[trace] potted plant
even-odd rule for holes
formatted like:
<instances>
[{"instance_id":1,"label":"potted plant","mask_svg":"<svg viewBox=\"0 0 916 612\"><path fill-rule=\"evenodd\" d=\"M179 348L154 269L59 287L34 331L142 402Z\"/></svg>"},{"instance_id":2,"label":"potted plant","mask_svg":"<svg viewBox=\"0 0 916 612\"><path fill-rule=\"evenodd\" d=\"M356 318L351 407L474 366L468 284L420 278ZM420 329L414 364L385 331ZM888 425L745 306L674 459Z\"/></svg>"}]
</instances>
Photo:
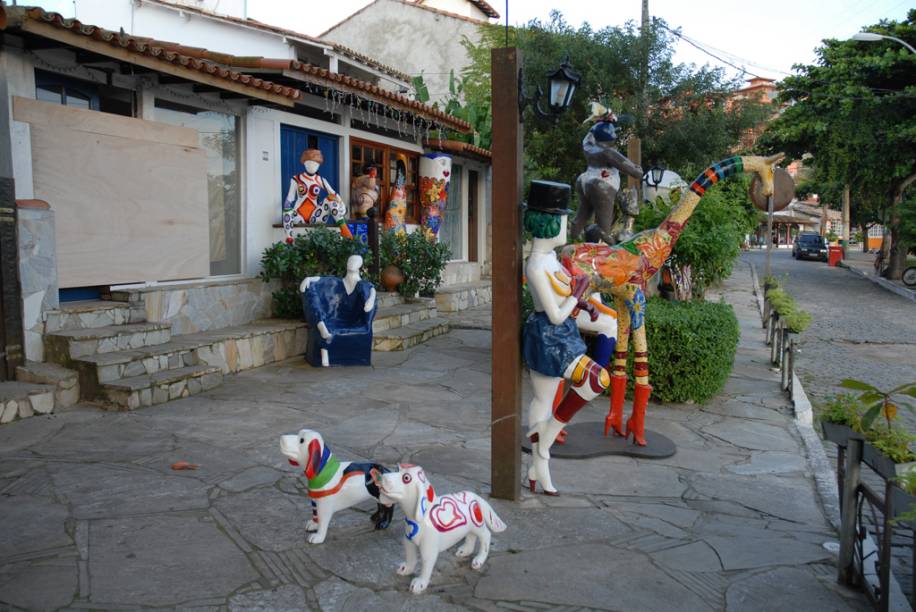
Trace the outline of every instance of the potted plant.
<instances>
[{"instance_id":1,"label":"potted plant","mask_svg":"<svg viewBox=\"0 0 916 612\"><path fill-rule=\"evenodd\" d=\"M405 279L401 266L406 256L407 250L407 234L391 231L387 231L382 234L379 244L380 258L382 266L380 281L385 290L390 292L398 289Z\"/></svg>"}]
</instances>

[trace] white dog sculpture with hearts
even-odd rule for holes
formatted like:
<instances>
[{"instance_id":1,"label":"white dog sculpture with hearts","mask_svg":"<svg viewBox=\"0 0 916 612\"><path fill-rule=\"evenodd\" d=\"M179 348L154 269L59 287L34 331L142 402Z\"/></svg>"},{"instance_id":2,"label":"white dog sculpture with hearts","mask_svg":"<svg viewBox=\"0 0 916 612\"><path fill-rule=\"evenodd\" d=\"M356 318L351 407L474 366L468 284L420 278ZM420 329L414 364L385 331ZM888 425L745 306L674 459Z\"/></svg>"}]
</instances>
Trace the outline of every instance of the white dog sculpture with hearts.
<instances>
[{"instance_id":1,"label":"white dog sculpture with hearts","mask_svg":"<svg viewBox=\"0 0 916 612\"><path fill-rule=\"evenodd\" d=\"M471 566L478 571L482 568L488 556L491 537L491 530L498 533L505 530L506 526L486 500L469 491L437 496L420 466L401 464L397 472L372 472L373 479L379 486L381 503L398 502L405 513L405 527L404 547L406 560L397 569L398 575L411 575L416 567L418 556L422 560L420 576L413 579L409 589L414 593L421 593L427 588L438 554L464 539L463 543L456 552L456 556L463 558L472 554L479 540L479 550L472 560Z\"/></svg>"}]
</instances>

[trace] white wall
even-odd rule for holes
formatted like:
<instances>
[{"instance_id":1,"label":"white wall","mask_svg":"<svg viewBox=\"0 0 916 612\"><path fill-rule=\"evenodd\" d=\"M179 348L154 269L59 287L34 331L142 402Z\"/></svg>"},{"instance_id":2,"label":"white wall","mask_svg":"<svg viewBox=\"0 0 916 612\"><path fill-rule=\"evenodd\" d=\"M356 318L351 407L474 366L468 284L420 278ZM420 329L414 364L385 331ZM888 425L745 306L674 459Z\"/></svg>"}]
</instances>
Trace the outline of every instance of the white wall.
<instances>
[{"instance_id":1,"label":"white wall","mask_svg":"<svg viewBox=\"0 0 916 612\"><path fill-rule=\"evenodd\" d=\"M12 120L12 96L35 98L35 88L34 69L30 59L10 46L4 46L0 53L0 69L6 75L9 99L9 113L11 150L16 199L30 199L34 197L30 127L28 123Z\"/></svg>"},{"instance_id":2,"label":"white wall","mask_svg":"<svg viewBox=\"0 0 916 612\"><path fill-rule=\"evenodd\" d=\"M480 20L488 20L487 15L471 2L467 0L423 0L423 5Z\"/></svg>"},{"instance_id":3,"label":"white wall","mask_svg":"<svg viewBox=\"0 0 916 612\"><path fill-rule=\"evenodd\" d=\"M378 0L359 13L330 31L324 38L344 45L411 75L423 74L433 102L448 98L449 71L454 70L457 78L461 69L469 63L466 52L460 43L464 35L475 41L479 40L478 26L471 22L442 15L394 0Z\"/></svg>"},{"instance_id":4,"label":"white wall","mask_svg":"<svg viewBox=\"0 0 916 612\"><path fill-rule=\"evenodd\" d=\"M294 49L281 36L199 15L191 12L184 12L148 3L136 3L132 0L76 0L76 16L80 21L116 31L123 27L125 31L137 36L144 36L232 54L239 56L261 56L275 58L294 58ZM220 12L227 12L221 3L219 8Z\"/></svg>"}]
</instances>

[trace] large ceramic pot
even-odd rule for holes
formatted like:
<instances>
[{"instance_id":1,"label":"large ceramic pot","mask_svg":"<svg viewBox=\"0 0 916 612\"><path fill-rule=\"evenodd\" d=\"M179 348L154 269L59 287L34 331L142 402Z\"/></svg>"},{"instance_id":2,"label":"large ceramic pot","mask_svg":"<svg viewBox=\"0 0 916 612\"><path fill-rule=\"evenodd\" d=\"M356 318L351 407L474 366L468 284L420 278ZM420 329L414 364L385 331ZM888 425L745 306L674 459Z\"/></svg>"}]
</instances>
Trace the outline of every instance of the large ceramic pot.
<instances>
[{"instance_id":1,"label":"large ceramic pot","mask_svg":"<svg viewBox=\"0 0 916 612\"><path fill-rule=\"evenodd\" d=\"M381 275L381 282L386 291L395 291L400 284L404 281L404 276L401 270L396 265L390 264L383 269Z\"/></svg>"}]
</instances>

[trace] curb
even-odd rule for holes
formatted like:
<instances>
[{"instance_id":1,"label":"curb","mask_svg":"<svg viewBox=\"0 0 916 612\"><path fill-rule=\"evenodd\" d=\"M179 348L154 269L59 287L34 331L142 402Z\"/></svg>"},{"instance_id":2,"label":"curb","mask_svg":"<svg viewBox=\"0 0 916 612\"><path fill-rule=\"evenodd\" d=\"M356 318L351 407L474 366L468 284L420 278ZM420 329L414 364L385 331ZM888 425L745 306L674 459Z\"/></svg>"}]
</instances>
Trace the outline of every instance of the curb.
<instances>
[{"instance_id":1,"label":"curb","mask_svg":"<svg viewBox=\"0 0 916 612\"><path fill-rule=\"evenodd\" d=\"M831 466L820 438L814 428L814 420L812 406L798 377L793 372L791 400L795 415L795 426L806 448L808 466L814 476L817 492L828 520L835 530L839 530L840 526L839 498L836 474ZM747 262L751 271L754 293L761 318L764 312L763 295L759 285L757 272L753 263Z\"/></svg>"},{"instance_id":2,"label":"curb","mask_svg":"<svg viewBox=\"0 0 916 612\"><path fill-rule=\"evenodd\" d=\"M900 286L886 279L870 275L852 266L841 261L839 266L859 276L868 280L884 289L910 300L916 302L916 292Z\"/></svg>"},{"instance_id":3,"label":"curb","mask_svg":"<svg viewBox=\"0 0 916 612\"><path fill-rule=\"evenodd\" d=\"M812 406L799 378L793 372L791 400L795 415L795 426L803 441L807 454L807 463L814 476L817 493L826 516L832 527L838 532L841 524L837 475L829 461L822 440L814 428L814 420ZM890 592L889 610L911 611L910 606L892 571L890 575ZM761 318L764 310L762 293L759 286L756 269L753 263L747 262L751 271L754 293ZM866 535L862 543L865 555L878 557L878 549L870 535ZM865 580L874 586L878 584L877 574L864 568ZM853 272L864 275L857 270Z\"/></svg>"}]
</instances>

